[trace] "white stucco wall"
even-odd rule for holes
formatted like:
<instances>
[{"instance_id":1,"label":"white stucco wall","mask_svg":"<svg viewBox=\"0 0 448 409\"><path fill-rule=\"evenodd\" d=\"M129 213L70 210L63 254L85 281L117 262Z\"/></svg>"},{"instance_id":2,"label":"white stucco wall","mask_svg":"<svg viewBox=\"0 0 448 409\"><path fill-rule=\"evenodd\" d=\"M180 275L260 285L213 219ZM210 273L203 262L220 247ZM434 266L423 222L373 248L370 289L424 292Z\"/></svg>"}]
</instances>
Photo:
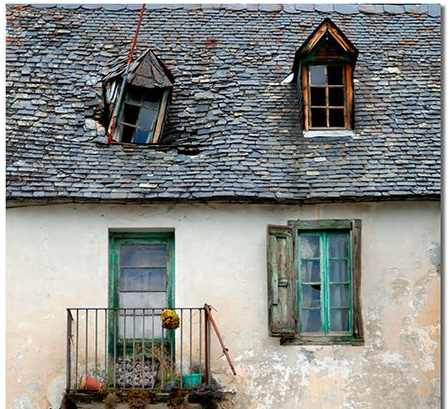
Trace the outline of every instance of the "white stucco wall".
<instances>
[{"instance_id":1,"label":"white stucco wall","mask_svg":"<svg viewBox=\"0 0 448 409\"><path fill-rule=\"evenodd\" d=\"M212 364L222 379L237 390L236 406L247 409L338 408L374 409L391 408L422 409L439 407L439 241L439 204L434 202L337 204L304 206L218 205L164 205L144 206L64 205L11 208L7 210L7 409L58 408L60 393L64 387L65 355L65 307L107 306L108 276L108 237L110 229L121 229L125 231L173 229L175 233L175 297L177 306L212 304L225 340L235 360L238 373L236 378L231 377L221 353L215 347ZM360 218L363 224L362 259L362 299L366 342L364 346L280 346L278 339L269 337L267 328L266 229L267 224L286 224L288 219L312 219L337 218Z\"/></svg>"}]
</instances>

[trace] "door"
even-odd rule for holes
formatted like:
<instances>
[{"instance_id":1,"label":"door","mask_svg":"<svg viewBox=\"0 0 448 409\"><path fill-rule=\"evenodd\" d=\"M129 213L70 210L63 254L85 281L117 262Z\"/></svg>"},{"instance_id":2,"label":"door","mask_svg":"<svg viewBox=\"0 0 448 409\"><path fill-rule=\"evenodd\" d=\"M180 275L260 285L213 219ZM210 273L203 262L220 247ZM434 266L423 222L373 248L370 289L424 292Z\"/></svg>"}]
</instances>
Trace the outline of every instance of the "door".
<instances>
[{"instance_id":1,"label":"door","mask_svg":"<svg viewBox=\"0 0 448 409\"><path fill-rule=\"evenodd\" d=\"M133 365L140 359L144 360L150 359L154 367L154 345L170 350L173 343L172 334L168 334L162 329L160 315L163 309L167 307L174 308L174 237L173 233L115 233L110 236L109 308L114 308L109 315L109 352L114 368L118 365L118 372L122 371L122 365ZM118 385L122 383L118 374ZM135 386L131 384L126 386Z\"/></svg>"}]
</instances>

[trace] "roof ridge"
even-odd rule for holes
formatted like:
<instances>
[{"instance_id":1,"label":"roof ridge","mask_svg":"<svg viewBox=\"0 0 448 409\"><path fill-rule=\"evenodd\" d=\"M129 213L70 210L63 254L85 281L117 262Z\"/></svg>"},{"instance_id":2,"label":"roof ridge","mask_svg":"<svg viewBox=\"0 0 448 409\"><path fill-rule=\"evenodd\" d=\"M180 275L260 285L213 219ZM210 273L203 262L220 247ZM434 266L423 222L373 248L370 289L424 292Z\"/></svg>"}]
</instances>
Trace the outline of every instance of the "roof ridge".
<instances>
[{"instance_id":1,"label":"roof ridge","mask_svg":"<svg viewBox=\"0 0 448 409\"><path fill-rule=\"evenodd\" d=\"M437 3L399 4L387 4L383 3L375 4L368 3L358 4L339 3L335 4L311 3L290 3L284 4L262 3L257 4L253 3L237 3L203 4L165 3L154 4L152 3L146 5L149 10L154 10L169 9L174 10L178 9L187 10L216 10L278 12L283 11L287 13L314 12L315 11L324 13L333 12L341 14L354 14L358 13L369 14L426 14L432 17L439 17L441 13L441 5ZM96 10L101 9L109 11L134 10L140 10L141 4L78 4L74 3L54 4L41 4L33 3L26 6L37 8L54 8Z\"/></svg>"}]
</instances>

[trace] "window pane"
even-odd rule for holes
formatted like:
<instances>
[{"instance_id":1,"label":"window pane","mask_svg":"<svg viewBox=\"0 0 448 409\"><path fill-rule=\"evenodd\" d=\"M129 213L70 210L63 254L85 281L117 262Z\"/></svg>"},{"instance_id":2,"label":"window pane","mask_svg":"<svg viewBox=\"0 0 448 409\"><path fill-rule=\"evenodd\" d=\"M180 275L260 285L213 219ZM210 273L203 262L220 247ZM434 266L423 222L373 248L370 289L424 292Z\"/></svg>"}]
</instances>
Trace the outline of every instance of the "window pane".
<instances>
[{"instance_id":1,"label":"window pane","mask_svg":"<svg viewBox=\"0 0 448 409\"><path fill-rule=\"evenodd\" d=\"M330 307L349 307L350 302L349 291L349 286L342 284L330 284Z\"/></svg>"},{"instance_id":2,"label":"window pane","mask_svg":"<svg viewBox=\"0 0 448 409\"><path fill-rule=\"evenodd\" d=\"M329 66L327 67L328 73L328 84L331 85L342 85L343 83L342 68L342 66Z\"/></svg>"},{"instance_id":3,"label":"window pane","mask_svg":"<svg viewBox=\"0 0 448 409\"><path fill-rule=\"evenodd\" d=\"M331 258L348 258L348 234L329 234L329 250Z\"/></svg>"},{"instance_id":4,"label":"window pane","mask_svg":"<svg viewBox=\"0 0 448 409\"><path fill-rule=\"evenodd\" d=\"M342 109L330 109L329 117L329 121L330 127L344 127L344 110Z\"/></svg>"},{"instance_id":5,"label":"window pane","mask_svg":"<svg viewBox=\"0 0 448 409\"><path fill-rule=\"evenodd\" d=\"M330 312L330 330L333 331L345 331L343 332L349 331L349 313L348 309L339 309L335 310L331 309Z\"/></svg>"},{"instance_id":6,"label":"window pane","mask_svg":"<svg viewBox=\"0 0 448 409\"><path fill-rule=\"evenodd\" d=\"M321 88L311 87L311 105L314 106L326 106L326 91L325 93L326 88Z\"/></svg>"},{"instance_id":7,"label":"window pane","mask_svg":"<svg viewBox=\"0 0 448 409\"><path fill-rule=\"evenodd\" d=\"M122 268L120 272L120 290L139 290L162 291L166 291L166 268Z\"/></svg>"},{"instance_id":8,"label":"window pane","mask_svg":"<svg viewBox=\"0 0 448 409\"><path fill-rule=\"evenodd\" d=\"M146 105L140 110L140 113L138 119L138 127L144 130L153 130L155 124L155 120L157 116L159 109L159 103L157 102L155 103L144 104Z\"/></svg>"},{"instance_id":9,"label":"window pane","mask_svg":"<svg viewBox=\"0 0 448 409\"><path fill-rule=\"evenodd\" d=\"M160 338L162 333L162 327L161 322L160 315L151 316L151 312L146 311L144 317L138 316L136 311L135 323L134 327L134 318L132 315L120 316L118 318L118 322L119 334L120 338L124 337L125 327L126 329L126 338L128 339L145 337L146 338L150 338L154 335L154 338ZM133 331L135 326L135 332Z\"/></svg>"},{"instance_id":10,"label":"window pane","mask_svg":"<svg viewBox=\"0 0 448 409\"><path fill-rule=\"evenodd\" d=\"M124 105L123 118L123 122L130 124L136 124L137 122L138 117L140 108L136 106L127 104Z\"/></svg>"},{"instance_id":11,"label":"window pane","mask_svg":"<svg viewBox=\"0 0 448 409\"><path fill-rule=\"evenodd\" d=\"M329 93L329 105L332 106L344 106L344 90L341 86L341 88L330 88L328 89Z\"/></svg>"},{"instance_id":12,"label":"window pane","mask_svg":"<svg viewBox=\"0 0 448 409\"><path fill-rule=\"evenodd\" d=\"M320 240L319 236L305 235L300 235L300 258L320 258Z\"/></svg>"},{"instance_id":13,"label":"window pane","mask_svg":"<svg viewBox=\"0 0 448 409\"><path fill-rule=\"evenodd\" d=\"M167 292L149 292L151 293L143 292L119 292L119 302L120 308L162 308L167 305Z\"/></svg>"},{"instance_id":14,"label":"window pane","mask_svg":"<svg viewBox=\"0 0 448 409\"><path fill-rule=\"evenodd\" d=\"M320 261L318 260L301 260L301 281L304 282L320 282Z\"/></svg>"},{"instance_id":15,"label":"window pane","mask_svg":"<svg viewBox=\"0 0 448 409\"><path fill-rule=\"evenodd\" d=\"M318 108L315 108L311 109L311 119L312 127L327 127L326 118L326 109Z\"/></svg>"},{"instance_id":16,"label":"window pane","mask_svg":"<svg viewBox=\"0 0 448 409\"><path fill-rule=\"evenodd\" d=\"M315 285L303 285L302 288L302 303L303 307L320 307L321 293L321 286L322 285L319 284Z\"/></svg>"},{"instance_id":17,"label":"window pane","mask_svg":"<svg viewBox=\"0 0 448 409\"><path fill-rule=\"evenodd\" d=\"M121 141L127 143L128 143L132 142L134 133L135 132L135 128L130 126L124 125L122 127L122 134Z\"/></svg>"},{"instance_id":18,"label":"window pane","mask_svg":"<svg viewBox=\"0 0 448 409\"><path fill-rule=\"evenodd\" d=\"M142 130L138 128L136 130L134 141L137 144L145 144L149 142L148 139L149 131L146 130Z\"/></svg>"},{"instance_id":19,"label":"window pane","mask_svg":"<svg viewBox=\"0 0 448 409\"><path fill-rule=\"evenodd\" d=\"M141 105L142 101L141 100L141 91L139 91L133 87L129 88L126 93L125 101L135 105L135 104L140 105Z\"/></svg>"},{"instance_id":20,"label":"window pane","mask_svg":"<svg viewBox=\"0 0 448 409\"><path fill-rule=\"evenodd\" d=\"M309 67L310 77L310 83L313 85L325 85L326 83L326 66L324 65L312 65Z\"/></svg>"},{"instance_id":21,"label":"window pane","mask_svg":"<svg viewBox=\"0 0 448 409\"><path fill-rule=\"evenodd\" d=\"M303 332L321 332L321 315L320 310L311 310L301 309L301 326Z\"/></svg>"},{"instance_id":22,"label":"window pane","mask_svg":"<svg viewBox=\"0 0 448 409\"><path fill-rule=\"evenodd\" d=\"M329 265L329 276L330 282L346 282L350 280L350 279L347 262L346 260L330 260Z\"/></svg>"},{"instance_id":23,"label":"window pane","mask_svg":"<svg viewBox=\"0 0 448 409\"><path fill-rule=\"evenodd\" d=\"M166 244L128 244L120 246L120 266L133 267L166 267L167 260L166 249Z\"/></svg>"}]
</instances>

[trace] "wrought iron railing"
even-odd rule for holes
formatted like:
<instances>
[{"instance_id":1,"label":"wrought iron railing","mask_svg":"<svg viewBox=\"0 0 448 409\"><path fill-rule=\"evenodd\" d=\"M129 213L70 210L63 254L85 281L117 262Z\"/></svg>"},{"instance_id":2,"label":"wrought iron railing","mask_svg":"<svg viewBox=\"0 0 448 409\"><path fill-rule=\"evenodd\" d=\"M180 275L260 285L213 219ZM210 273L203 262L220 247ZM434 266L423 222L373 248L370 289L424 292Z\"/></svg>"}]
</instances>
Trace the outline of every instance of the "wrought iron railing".
<instances>
[{"instance_id":1,"label":"wrought iron railing","mask_svg":"<svg viewBox=\"0 0 448 409\"><path fill-rule=\"evenodd\" d=\"M67 360L66 387L67 391L93 391L108 388L143 388L162 392L174 387L186 388L203 383L208 384L210 380L210 318L206 308L173 308L180 320L178 329L165 329L160 318L162 308L67 308Z\"/></svg>"}]
</instances>

